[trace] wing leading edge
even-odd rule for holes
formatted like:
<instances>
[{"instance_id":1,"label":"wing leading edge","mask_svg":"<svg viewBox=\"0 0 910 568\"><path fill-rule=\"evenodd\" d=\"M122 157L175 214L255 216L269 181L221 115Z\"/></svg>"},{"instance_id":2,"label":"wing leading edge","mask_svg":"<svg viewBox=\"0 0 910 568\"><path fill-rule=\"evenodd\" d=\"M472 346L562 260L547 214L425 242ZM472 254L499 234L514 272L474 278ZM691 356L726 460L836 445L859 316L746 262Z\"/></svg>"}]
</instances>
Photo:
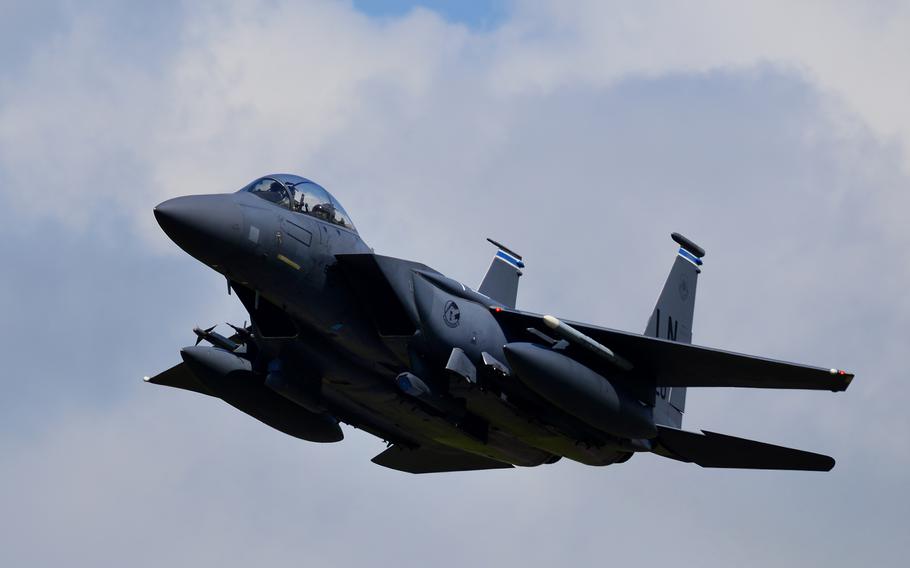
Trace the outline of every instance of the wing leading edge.
<instances>
[{"instance_id":1,"label":"wing leading edge","mask_svg":"<svg viewBox=\"0 0 910 568\"><path fill-rule=\"evenodd\" d=\"M845 391L855 375L843 371L791 363L650 337L574 322L567 322L573 327L614 351L633 364L633 372L653 378L656 386L677 387L733 387ZM541 327L544 316L502 308L493 308L492 312L509 333L521 334L528 328Z\"/></svg>"},{"instance_id":2,"label":"wing leading edge","mask_svg":"<svg viewBox=\"0 0 910 568\"><path fill-rule=\"evenodd\" d=\"M196 392L210 396L215 396L211 391L202 384L184 363L182 362L154 376L144 378L145 382Z\"/></svg>"}]
</instances>

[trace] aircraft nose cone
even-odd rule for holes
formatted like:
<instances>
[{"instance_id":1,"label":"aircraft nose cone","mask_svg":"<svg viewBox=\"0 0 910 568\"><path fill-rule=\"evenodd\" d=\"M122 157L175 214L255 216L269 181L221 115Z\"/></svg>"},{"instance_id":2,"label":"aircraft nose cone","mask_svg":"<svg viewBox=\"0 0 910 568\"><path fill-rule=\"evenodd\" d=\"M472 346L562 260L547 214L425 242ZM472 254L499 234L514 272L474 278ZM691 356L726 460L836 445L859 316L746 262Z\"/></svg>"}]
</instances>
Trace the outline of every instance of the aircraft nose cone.
<instances>
[{"instance_id":1,"label":"aircraft nose cone","mask_svg":"<svg viewBox=\"0 0 910 568\"><path fill-rule=\"evenodd\" d=\"M173 198L158 205L154 210L155 217L164 232L179 246L193 256L209 264L215 264L236 251L236 243L239 243L243 222L243 211L233 200L231 195L197 195Z\"/></svg>"}]
</instances>

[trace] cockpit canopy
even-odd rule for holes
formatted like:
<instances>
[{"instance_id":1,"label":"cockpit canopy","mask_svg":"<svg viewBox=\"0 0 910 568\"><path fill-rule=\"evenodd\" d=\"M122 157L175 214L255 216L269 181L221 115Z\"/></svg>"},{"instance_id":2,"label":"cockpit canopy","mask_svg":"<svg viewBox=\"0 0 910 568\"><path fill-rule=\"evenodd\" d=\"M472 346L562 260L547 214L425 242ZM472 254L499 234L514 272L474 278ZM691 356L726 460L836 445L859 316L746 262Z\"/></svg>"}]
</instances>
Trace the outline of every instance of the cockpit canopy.
<instances>
[{"instance_id":1,"label":"cockpit canopy","mask_svg":"<svg viewBox=\"0 0 910 568\"><path fill-rule=\"evenodd\" d=\"M255 180L242 189L241 192L249 192L277 205L305 215L311 216L347 229L356 232L355 228L348 215L341 205L329 192L319 185L309 180L299 176L287 174L274 174Z\"/></svg>"}]
</instances>

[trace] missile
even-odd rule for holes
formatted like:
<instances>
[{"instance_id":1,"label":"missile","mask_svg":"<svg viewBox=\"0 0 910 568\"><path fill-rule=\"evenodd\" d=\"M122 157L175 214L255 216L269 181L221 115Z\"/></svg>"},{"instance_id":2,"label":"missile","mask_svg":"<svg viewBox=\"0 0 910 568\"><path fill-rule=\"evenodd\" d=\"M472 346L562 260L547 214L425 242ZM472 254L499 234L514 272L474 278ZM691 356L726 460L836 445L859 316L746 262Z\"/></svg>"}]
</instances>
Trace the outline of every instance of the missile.
<instances>
[{"instance_id":1,"label":"missile","mask_svg":"<svg viewBox=\"0 0 910 568\"><path fill-rule=\"evenodd\" d=\"M542 317L545 325L551 329L568 342L583 348L602 358L624 371L629 371L633 368L632 364L620 356L616 355L613 351L566 323L550 315L546 315Z\"/></svg>"},{"instance_id":2,"label":"missile","mask_svg":"<svg viewBox=\"0 0 910 568\"><path fill-rule=\"evenodd\" d=\"M253 334L251 330L247 328L245 321L243 327L242 327L227 323L236 333L236 337L240 339L242 343L249 343L253 338Z\"/></svg>"},{"instance_id":3,"label":"missile","mask_svg":"<svg viewBox=\"0 0 910 568\"><path fill-rule=\"evenodd\" d=\"M409 372L403 372L396 377L396 384L399 389L406 394L422 401L432 408L441 413L448 416L459 417L464 414L464 407L452 398L434 393L428 385L421 379L415 375Z\"/></svg>"},{"instance_id":4,"label":"missile","mask_svg":"<svg viewBox=\"0 0 910 568\"><path fill-rule=\"evenodd\" d=\"M396 383L400 390L409 395L418 398L428 397L432 394L430 388L418 377L409 372L405 372L398 375L396 379Z\"/></svg>"},{"instance_id":5,"label":"missile","mask_svg":"<svg viewBox=\"0 0 910 568\"><path fill-rule=\"evenodd\" d=\"M197 337L196 346L203 340L207 341L212 345L230 352L235 351L240 345L218 333L213 331L214 326L205 330L198 327L192 328Z\"/></svg>"}]
</instances>

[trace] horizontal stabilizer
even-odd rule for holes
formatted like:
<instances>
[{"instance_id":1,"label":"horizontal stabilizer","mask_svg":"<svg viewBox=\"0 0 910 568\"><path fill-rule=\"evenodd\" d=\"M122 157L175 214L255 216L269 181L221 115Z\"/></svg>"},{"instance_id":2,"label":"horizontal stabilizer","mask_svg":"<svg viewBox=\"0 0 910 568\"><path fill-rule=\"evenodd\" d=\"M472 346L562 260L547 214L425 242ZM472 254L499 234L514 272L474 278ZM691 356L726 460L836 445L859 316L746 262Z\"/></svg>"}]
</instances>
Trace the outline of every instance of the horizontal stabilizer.
<instances>
[{"instance_id":1,"label":"horizontal stabilizer","mask_svg":"<svg viewBox=\"0 0 910 568\"><path fill-rule=\"evenodd\" d=\"M372 462L376 464L396 470L415 474L509 468L514 467L510 464L458 450L417 448L418 449L408 449L398 445L394 445L373 458Z\"/></svg>"},{"instance_id":2,"label":"horizontal stabilizer","mask_svg":"<svg viewBox=\"0 0 910 568\"><path fill-rule=\"evenodd\" d=\"M830 471L835 464L835 460L828 456L735 437L706 431L696 433L658 425L658 435L657 440L660 446L655 452L666 457L686 462L692 462L707 468L725 468L824 471Z\"/></svg>"},{"instance_id":3,"label":"horizontal stabilizer","mask_svg":"<svg viewBox=\"0 0 910 568\"><path fill-rule=\"evenodd\" d=\"M161 385L192 391L211 396L214 396L196 377L185 364L182 362L152 377L145 377L145 381L149 383Z\"/></svg>"},{"instance_id":4,"label":"horizontal stabilizer","mask_svg":"<svg viewBox=\"0 0 910 568\"><path fill-rule=\"evenodd\" d=\"M784 362L640 335L568 321L572 327L610 349L617 355L631 363L634 373L655 381L657 387L735 387L845 391L855 375L842 371ZM493 314L511 335L525 333L527 328L541 325L544 316L494 307Z\"/></svg>"}]
</instances>

